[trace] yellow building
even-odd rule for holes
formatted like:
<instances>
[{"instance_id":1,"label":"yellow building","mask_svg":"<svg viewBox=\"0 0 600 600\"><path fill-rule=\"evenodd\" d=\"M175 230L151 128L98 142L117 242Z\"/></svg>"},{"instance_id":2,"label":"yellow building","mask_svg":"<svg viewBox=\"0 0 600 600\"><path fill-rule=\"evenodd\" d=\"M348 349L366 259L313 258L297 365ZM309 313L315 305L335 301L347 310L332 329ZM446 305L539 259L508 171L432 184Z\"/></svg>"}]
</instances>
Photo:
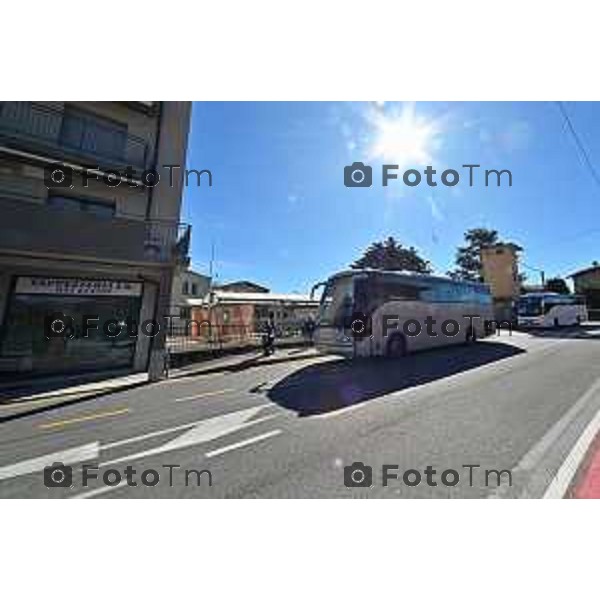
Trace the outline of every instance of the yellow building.
<instances>
[{"instance_id":1,"label":"yellow building","mask_svg":"<svg viewBox=\"0 0 600 600\"><path fill-rule=\"evenodd\" d=\"M495 308L495 316L499 319L507 319L511 317L513 303L518 297L520 293L520 285L518 269L518 252L523 249L514 243L500 243L481 249L482 275L485 283L490 286Z\"/></svg>"}]
</instances>

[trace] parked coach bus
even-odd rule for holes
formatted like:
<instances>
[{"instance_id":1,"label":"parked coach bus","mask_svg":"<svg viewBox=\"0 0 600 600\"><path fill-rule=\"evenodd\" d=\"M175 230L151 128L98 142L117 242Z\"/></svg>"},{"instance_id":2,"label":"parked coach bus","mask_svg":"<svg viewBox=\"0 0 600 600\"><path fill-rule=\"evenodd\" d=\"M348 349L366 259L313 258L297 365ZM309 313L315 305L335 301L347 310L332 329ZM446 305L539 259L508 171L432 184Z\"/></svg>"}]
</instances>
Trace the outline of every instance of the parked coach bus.
<instances>
[{"instance_id":1,"label":"parked coach bus","mask_svg":"<svg viewBox=\"0 0 600 600\"><path fill-rule=\"evenodd\" d=\"M401 356L410 352L445 345L472 342L486 334L487 328L493 318L492 299L487 285L438 277L401 272L364 269L339 272L314 288L324 284L315 334L315 346L322 352L339 354L350 357L377 356Z\"/></svg>"},{"instance_id":2,"label":"parked coach bus","mask_svg":"<svg viewBox=\"0 0 600 600\"><path fill-rule=\"evenodd\" d=\"M556 327L570 325L578 325L587 320L588 316L584 298L576 295L563 295L555 293L546 292L544 293L531 293L520 296L517 305L517 322L520 327Z\"/></svg>"}]
</instances>

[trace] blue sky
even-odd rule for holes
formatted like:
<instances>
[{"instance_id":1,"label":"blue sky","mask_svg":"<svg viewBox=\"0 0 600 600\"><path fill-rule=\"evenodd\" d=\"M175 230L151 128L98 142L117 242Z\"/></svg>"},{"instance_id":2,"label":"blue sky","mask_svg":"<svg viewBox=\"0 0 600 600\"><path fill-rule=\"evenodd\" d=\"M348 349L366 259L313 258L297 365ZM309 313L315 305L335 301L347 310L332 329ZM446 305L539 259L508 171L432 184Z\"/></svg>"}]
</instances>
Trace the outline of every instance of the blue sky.
<instances>
[{"instance_id":1,"label":"blue sky","mask_svg":"<svg viewBox=\"0 0 600 600\"><path fill-rule=\"evenodd\" d=\"M524 246L523 263L545 269L547 276L565 275L600 258L600 190L585 167L555 103L486 103L242 102L204 102L194 103L188 153L188 168L209 168L213 175L213 187L186 188L181 220L193 223L192 262L195 269L207 273L213 241L216 255L215 269L221 282L242 279L254 280L280 292L307 292L312 284L349 265L371 242L393 235L405 245L413 245L442 273L452 267L456 248L467 228L483 226L497 229L502 238ZM565 107L594 164L600 159L600 103L566 102ZM431 165L437 170L438 187L429 187L424 180L413 189L396 180L386 188L381 186L381 163L401 164L403 170ZM465 163L481 164L482 169L511 169L513 186L485 187L483 177L470 188ZM343 167L358 160L373 166L372 188L345 188L343 181ZM455 167L462 177L456 187L446 187L440 181L440 172ZM525 270L531 283L537 282L538 274Z\"/></svg>"}]
</instances>

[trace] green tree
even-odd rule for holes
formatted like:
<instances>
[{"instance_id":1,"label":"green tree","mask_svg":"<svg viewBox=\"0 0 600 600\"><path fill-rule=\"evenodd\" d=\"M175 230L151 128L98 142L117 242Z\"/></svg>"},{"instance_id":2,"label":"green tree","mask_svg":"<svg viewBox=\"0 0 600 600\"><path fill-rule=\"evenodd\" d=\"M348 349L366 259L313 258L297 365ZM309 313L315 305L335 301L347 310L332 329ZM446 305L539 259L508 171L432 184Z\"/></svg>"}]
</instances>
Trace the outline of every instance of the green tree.
<instances>
[{"instance_id":1,"label":"green tree","mask_svg":"<svg viewBox=\"0 0 600 600\"><path fill-rule=\"evenodd\" d=\"M457 249L455 261L456 265L456 269L446 274L454 279L460 279L472 281L482 281L481 270L481 249L495 244L500 242L497 231L484 228L474 228L466 231L464 237L466 245L462 246Z\"/></svg>"},{"instance_id":2,"label":"green tree","mask_svg":"<svg viewBox=\"0 0 600 600\"><path fill-rule=\"evenodd\" d=\"M353 263L350 267L355 269L366 268L370 268L397 271L395 270L403 270L421 273L431 273L431 267L430 263L419 255L417 250L413 247L405 247L394 238L390 236L382 242L375 242L368 247L363 256Z\"/></svg>"},{"instance_id":3,"label":"green tree","mask_svg":"<svg viewBox=\"0 0 600 600\"><path fill-rule=\"evenodd\" d=\"M561 294L571 294L570 290L565 280L559 277L555 277L547 280L545 286L545 291L553 292Z\"/></svg>"}]
</instances>

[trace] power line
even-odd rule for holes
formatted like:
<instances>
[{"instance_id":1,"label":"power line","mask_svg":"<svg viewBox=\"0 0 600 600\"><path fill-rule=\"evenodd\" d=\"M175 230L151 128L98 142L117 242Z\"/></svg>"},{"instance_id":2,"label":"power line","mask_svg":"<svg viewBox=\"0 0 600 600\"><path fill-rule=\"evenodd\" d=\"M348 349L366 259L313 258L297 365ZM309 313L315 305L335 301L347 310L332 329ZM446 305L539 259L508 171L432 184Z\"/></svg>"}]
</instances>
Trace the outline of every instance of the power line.
<instances>
[{"instance_id":1,"label":"power line","mask_svg":"<svg viewBox=\"0 0 600 600\"><path fill-rule=\"evenodd\" d=\"M562 101L557 101L556 103L571 134L583 159L583 160L596 184L600 187L600 177L590 159L589 155L576 131L574 126L568 114Z\"/></svg>"},{"instance_id":2,"label":"power line","mask_svg":"<svg viewBox=\"0 0 600 600\"><path fill-rule=\"evenodd\" d=\"M555 102L572 137L578 149L580 160L590 173L596 185L600 188L600 176L591 161L590 157L567 112L563 101L557 101ZM554 240L553 246L580 240L583 236L600 233L600 228L596 227L580 231L574 234Z\"/></svg>"}]
</instances>

